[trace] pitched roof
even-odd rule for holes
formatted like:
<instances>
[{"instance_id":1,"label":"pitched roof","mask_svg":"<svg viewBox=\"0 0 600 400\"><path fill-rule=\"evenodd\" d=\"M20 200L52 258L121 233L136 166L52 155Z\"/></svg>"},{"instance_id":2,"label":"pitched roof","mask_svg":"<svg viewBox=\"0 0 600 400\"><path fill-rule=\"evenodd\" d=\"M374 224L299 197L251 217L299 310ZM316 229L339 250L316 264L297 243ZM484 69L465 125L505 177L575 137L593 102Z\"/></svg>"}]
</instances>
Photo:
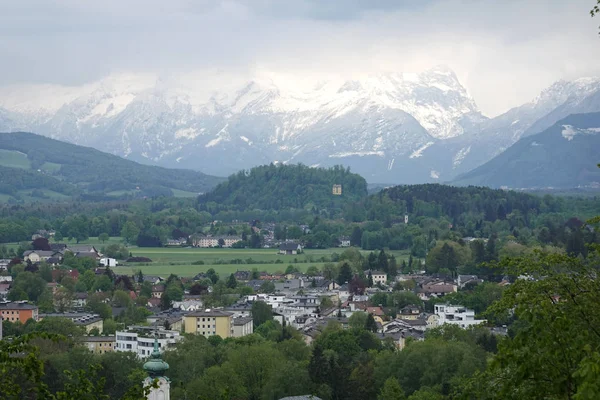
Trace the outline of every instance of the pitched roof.
<instances>
[{"instance_id":1,"label":"pitched roof","mask_svg":"<svg viewBox=\"0 0 600 400\"><path fill-rule=\"evenodd\" d=\"M288 243L283 243L279 246L279 250L283 250L288 251L296 250L301 246L297 243L291 242L286 242Z\"/></svg>"},{"instance_id":2,"label":"pitched roof","mask_svg":"<svg viewBox=\"0 0 600 400\"><path fill-rule=\"evenodd\" d=\"M205 310L203 311L199 311L193 312L187 315L187 316L194 317L227 317L235 315L233 313L221 310Z\"/></svg>"}]
</instances>

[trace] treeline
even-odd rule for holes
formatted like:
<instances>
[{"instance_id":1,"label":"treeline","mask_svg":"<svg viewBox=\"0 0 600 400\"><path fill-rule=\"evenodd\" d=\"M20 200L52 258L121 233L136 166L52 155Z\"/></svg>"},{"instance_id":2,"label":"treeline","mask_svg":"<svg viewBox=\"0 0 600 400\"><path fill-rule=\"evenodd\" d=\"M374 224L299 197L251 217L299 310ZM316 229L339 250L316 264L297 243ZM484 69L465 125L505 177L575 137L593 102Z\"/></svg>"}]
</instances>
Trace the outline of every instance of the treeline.
<instances>
[{"instance_id":1,"label":"treeline","mask_svg":"<svg viewBox=\"0 0 600 400\"><path fill-rule=\"evenodd\" d=\"M214 190L198 198L198 204L199 210L204 210L214 213L225 210L259 210L312 209L326 209L335 210L345 204L363 199L367 194L367 187L365 179L340 166L326 169L322 168L313 168L303 165L294 165L273 164L253 168L248 171L242 171L229 177L227 181L218 185ZM342 195L332 195L333 185L342 185Z\"/></svg>"},{"instance_id":2,"label":"treeline","mask_svg":"<svg viewBox=\"0 0 600 400\"><path fill-rule=\"evenodd\" d=\"M34 190L39 191L42 189L50 190L67 195L76 195L79 191L75 186L39 172L0 166L0 193L18 197L18 191L27 190Z\"/></svg>"}]
</instances>

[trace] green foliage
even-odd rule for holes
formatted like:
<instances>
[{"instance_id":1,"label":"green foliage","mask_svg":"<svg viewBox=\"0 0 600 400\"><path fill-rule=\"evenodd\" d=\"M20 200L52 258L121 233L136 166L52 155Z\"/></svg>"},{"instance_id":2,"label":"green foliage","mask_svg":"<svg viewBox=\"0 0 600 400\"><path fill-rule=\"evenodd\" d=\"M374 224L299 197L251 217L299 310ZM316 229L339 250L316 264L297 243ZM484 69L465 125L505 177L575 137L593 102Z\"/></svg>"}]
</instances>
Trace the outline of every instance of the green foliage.
<instances>
[{"instance_id":1,"label":"green foliage","mask_svg":"<svg viewBox=\"0 0 600 400\"><path fill-rule=\"evenodd\" d=\"M220 210L229 209L263 209L280 210L292 208L298 209L309 208L332 209L339 208L344 204L363 199L367 194L366 182L363 178L339 166L328 169L318 168L312 168L302 165L270 165L252 168L249 172L243 171L229 177L227 181L219 185L211 192L201 196L198 201L201 205L205 204ZM332 189L334 184L342 184L343 194L339 196L333 196Z\"/></svg>"},{"instance_id":2,"label":"green foliage","mask_svg":"<svg viewBox=\"0 0 600 400\"><path fill-rule=\"evenodd\" d=\"M482 399L509 398L595 398L600 396L598 389L598 355L600 351L600 312L598 295L600 291L597 268L599 256L597 249L586 258L572 257L562 254L550 254L538 253L532 256L504 261L504 265L512 275L530 277L519 279L505 290L501 300L491 306L489 312L499 315L512 313L517 320L512 336L499 343L497 356L486 371L471 382L474 395Z\"/></svg>"},{"instance_id":3,"label":"green foliage","mask_svg":"<svg viewBox=\"0 0 600 400\"><path fill-rule=\"evenodd\" d=\"M406 399L405 394L401 387L396 378L391 377L386 380L382 389L377 399L380 400L402 400Z\"/></svg>"},{"instance_id":4,"label":"green foliage","mask_svg":"<svg viewBox=\"0 0 600 400\"><path fill-rule=\"evenodd\" d=\"M34 161L41 158L46 162L60 164L60 169L49 173L53 176L23 169L0 167L0 193L14 194L17 190L28 189L48 189L68 195L82 193L91 193L90 198L97 198L98 193L103 194L99 197L104 199L104 194L115 191L132 191L141 196L173 195L171 189L196 192L204 192L220 182L221 178L212 177L195 171L170 169L140 164L89 148L55 140L34 134L21 132L17 133L3 133L0 148L25 153Z\"/></svg>"},{"instance_id":5,"label":"green foliage","mask_svg":"<svg viewBox=\"0 0 600 400\"><path fill-rule=\"evenodd\" d=\"M260 301L255 301L252 303L252 307L251 311L253 320L254 327L258 327L264 323L273 319L273 316L271 306L270 306L264 302Z\"/></svg>"}]
</instances>

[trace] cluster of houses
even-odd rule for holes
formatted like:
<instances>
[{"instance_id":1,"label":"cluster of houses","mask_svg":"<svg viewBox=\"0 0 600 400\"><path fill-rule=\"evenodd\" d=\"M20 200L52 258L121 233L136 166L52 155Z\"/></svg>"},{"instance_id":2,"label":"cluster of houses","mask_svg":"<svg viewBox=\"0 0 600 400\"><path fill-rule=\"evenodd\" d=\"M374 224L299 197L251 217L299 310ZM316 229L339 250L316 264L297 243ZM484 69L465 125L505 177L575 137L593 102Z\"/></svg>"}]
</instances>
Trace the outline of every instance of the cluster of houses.
<instances>
[{"instance_id":1,"label":"cluster of houses","mask_svg":"<svg viewBox=\"0 0 600 400\"><path fill-rule=\"evenodd\" d=\"M92 245L70 245L59 243L52 243L50 246L50 250L28 250L23 253L23 261L27 263L36 265L43 262L53 266L56 266L61 264L67 252L71 253L77 258L90 258L97 261L99 265L112 267L117 265L117 261L113 258L105 257ZM10 260L4 259L0 261L0 271L7 269Z\"/></svg>"},{"instance_id":2,"label":"cluster of houses","mask_svg":"<svg viewBox=\"0 0 600 400\"><path fill-rule=\"evenodd\" d=\"M185 332L208 337L217 335L223 338L240 337L253 333L252 304L258 301L268 304L271 308L275 320L298 329L307 343L311 343L324 327L333 322L347 329L352 314L362 312L372 315L376 325L376 335L383 341L389 342L399 349L404 347L407 339L424 340L425 330L446 324L453 324L465 328L487 322L475 318L475 312L459 305L440 304L430 313L413 304L398 310L371 303L370 299L378 292L391 292L390 286L397 282L414 281L414 292L423 300L443 297L471 284L477 284L482 281L473 275L459 275L455 281L442 276L410 275L399 275L394 282L389 282L386 272L373 270L364 272L373 280L373 287L360 294L352 293L348 284L339 285L336 281L326 279L322 276L309 276L300 273L284 274L260 273L258 277L250 271L237 271L234 275L237 280L259 292L267 282L275 290L271 293L261 293L244 296L231 306L215 309L206 309L201 296L186 293L181 301L173 302L172 309L160 312L159 305L165 290L163 279L155 276L143 276L152 286L152 295L146 307L152 312L144 324L117 331L114 335L103 336L103 321L100 316L86 311L87 293L75 293L68 313L41 314L36 306L23 301L0 301L0 314L5 321L25 323L29 319L40 320L51 317L66 318L85 329L86 334L81 343L97 354L112 351L131 351L144 358L150 355L156 337L160 351L177 345ZM24 256L31 262L41 262L60 257L67 250L74 254L101 260L102 256L91 246L80 246L49 251L30 251ZM286 254L302 251L301 244L287 242L279 249ZM8 293L12 278L8 276L0 276L0 295ZM123 310L113 306L113 313L116 317ZM104 274L107 268L96 268L96 274ZM191 280L207 278L204 274L199 274ZM53 290L57 289L57 283L49 283ZM133 300L138 296L133 290L130 295ZM69 271L76 280L77 271ZM107 295L106 303L111 302Z\"/></svg>"}]
</instances>

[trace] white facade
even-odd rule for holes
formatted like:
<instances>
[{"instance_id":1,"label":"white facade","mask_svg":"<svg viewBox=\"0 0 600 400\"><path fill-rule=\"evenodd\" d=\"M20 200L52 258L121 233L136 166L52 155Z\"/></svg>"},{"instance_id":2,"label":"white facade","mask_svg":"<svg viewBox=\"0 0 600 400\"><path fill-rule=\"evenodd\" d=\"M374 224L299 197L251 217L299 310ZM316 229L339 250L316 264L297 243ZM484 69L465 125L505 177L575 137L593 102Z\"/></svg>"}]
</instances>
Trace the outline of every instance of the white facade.
<instances>
[{"instance_id":1,"label":"white facade","mask_svg":"<svg viewBox=\"0 0 600 400\"><path fill-rule=\"evenodd\" d=\"M253 319L250 317L243 317L239 318L233 318L233 337L242 337L253 333Z\"/></svg>"},{"instance_id":2,"label":"white facade","mask_svg":"<svg viewBox=\"0 0 600 400\"><path fill-rule=\"evenodd\" d=\"M118 264L117 260L113 258L109 258L107 257L105 258L101 258L99 262L100 264L101 265L105 267L116 267Z\"/></svg>"},{"instance_id":3,"label":"white facade","mask_svg":"<svg viewBox=\"0 0 600 400\"><path fill-rule=\"evenodd\" d=\"M162 377L157 378L157 382L158 388L151 388L146 398L149 400L170 400L170 381L168 378ZM155 380L149 377L144 380L144 388L152 385Z\"/></svg>"},{"instance_id":4,"label":"white facade","mask_svg":"<svg viewBox=\"0 0 600 400\"><path fill-rule=\"evenodd\" d=\"M205 237L195 237L192 242L193 246L202 248L219 247L219 239L222 239L224 243L222 247L227 248L240 241L241 241L241 237L233 236L227 236L217 237L207 236Z\"/></svg>"},{"instance_id":5,"label":"white facade","mask_svg":"<svg viewBox=\"0 0 600 400\"><path fill-rule=\"evenodd\" d=\"M376 271L369 270L365 271L365 272L367 276L368 276L370 272L372 277L374 285L380 284L384 285L387 281L387 275L385 272L381 271Z\"/></svg>"},{"instance_id":6,"label":"white facade","mask_svg":"<svg viewBox=\"0 0 600 400\"><path fill-rule=\"evenodd\" d=\"M115 334L116 339L115 344L115 351L126 352L124 351L134 352L141 358L146 358L152 354L155 338L155 329L147 327L135 327L128 331L117 331ZM178 331L166 330L157 330L159 351L163 353L165 349L172 346L182 339Z\"/></svg>"},{"instance_id":7,"label":"white facade","mask_svg":"<svg viewBox=\"0 0 600 400\"><path fill-rule=\"evenodd\" d=\"M437 318L436 322L438 327L447 324L457 325L463 328L474 326L486 322L486 320L476 320L474 311L461 306L455 306L444 304L435 305L435 314Z\"/></svg>"}]
</instances>

